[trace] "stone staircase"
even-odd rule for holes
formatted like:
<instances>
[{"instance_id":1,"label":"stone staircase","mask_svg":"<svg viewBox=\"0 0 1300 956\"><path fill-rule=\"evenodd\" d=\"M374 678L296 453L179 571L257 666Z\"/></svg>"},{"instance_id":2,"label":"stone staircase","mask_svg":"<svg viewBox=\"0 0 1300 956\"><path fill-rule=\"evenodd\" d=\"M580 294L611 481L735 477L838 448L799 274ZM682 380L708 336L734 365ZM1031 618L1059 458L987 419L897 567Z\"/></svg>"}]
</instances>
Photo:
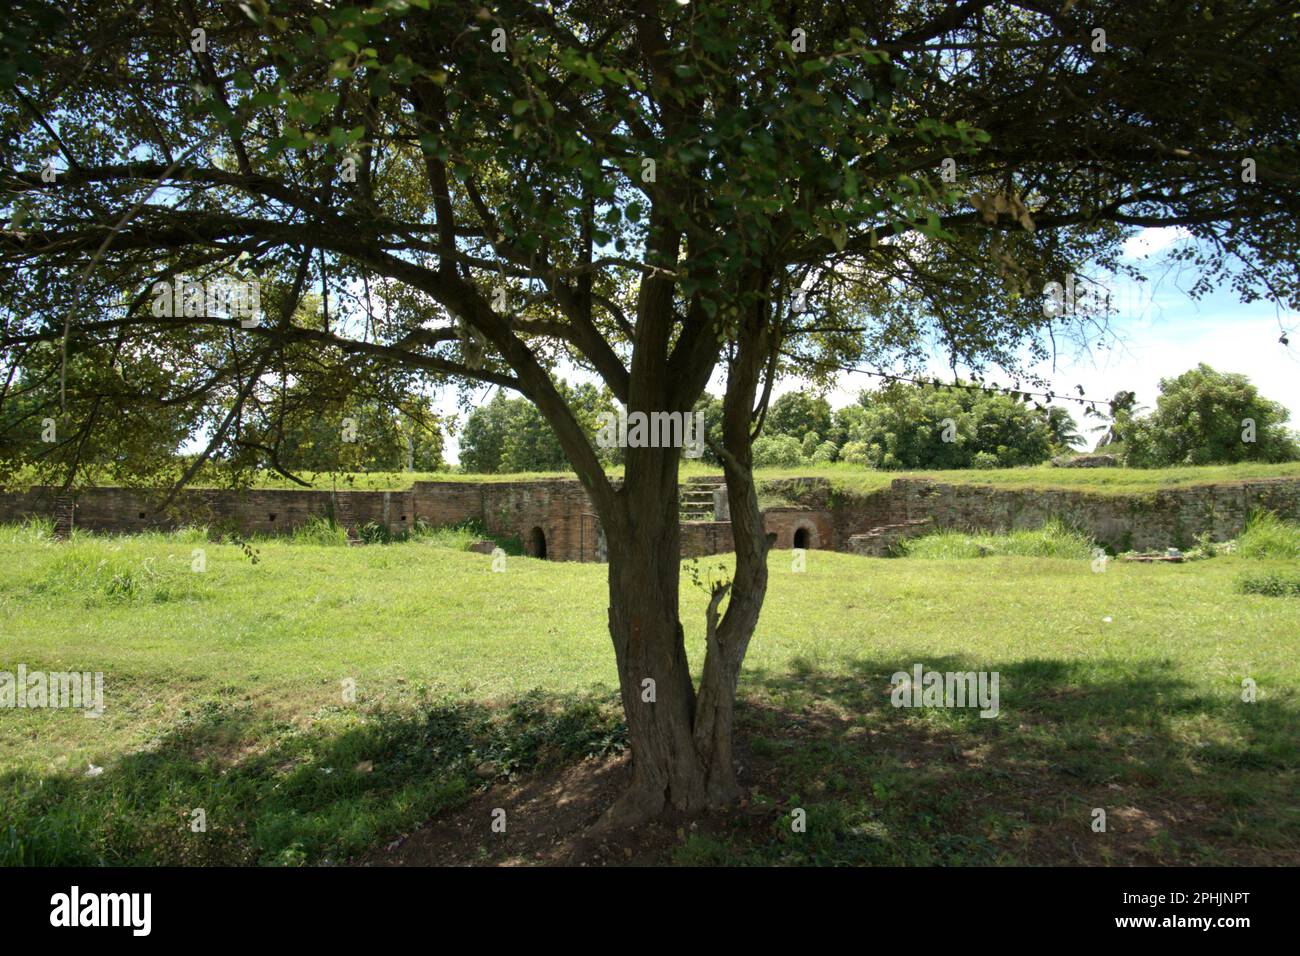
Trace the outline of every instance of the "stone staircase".
<instances>
[{"instance_id":1,"label":"stone staircase","mask_svg":"<svg viewBox=\"0 0 1300 956\"><path fill-rule=\"evenodd\" d=\"M901 523L882 525L860 534L851 535L847 542L847 549L850 553L873 557L891 557L895 543L905 539L922 535L931 531L932 519L927 517L919 519L911 519Z\"/></svg>"},{"instance_id":2,"label":"stone staircase","mask_svg":"<svg viewBox=\"0 0 1300 956\"><path fill-rule=\"evenodd\" d=\"M679 490L679 511L681 519L687 521L712 521L717 520L715 508L715 489L725 485L724 479L720 477L690 478Z\"/></svg>"},{"instance_id":3,"label":"stone staircase","mask_svg":"<svg viewBox=\"0 0 1300 956\"><path fill-rule=\"evenodd\" d=\"M54 540L67 540L71 535L74 520L75 498L70 495L57 495L53 501L53 515L54 519L53 536Z\"/></svg>"}]
</instances>

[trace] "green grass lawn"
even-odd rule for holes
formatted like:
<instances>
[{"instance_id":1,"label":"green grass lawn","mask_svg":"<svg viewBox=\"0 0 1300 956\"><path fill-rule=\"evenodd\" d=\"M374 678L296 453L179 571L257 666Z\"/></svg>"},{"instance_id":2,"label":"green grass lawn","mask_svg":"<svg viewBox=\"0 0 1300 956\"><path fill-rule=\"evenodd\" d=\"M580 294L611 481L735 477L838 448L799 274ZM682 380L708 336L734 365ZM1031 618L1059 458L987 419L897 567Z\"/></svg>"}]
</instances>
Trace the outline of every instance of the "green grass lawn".
<instances>
[{"instance_id":1,"label":"green grass lawn","mask_svg":"<svg viewBox=\"0 0 1300 956\"><path fill-rule=\"evenodd\" d=\"M1300 478L1300 462L1284 463L1247 463L1143 469L1133 468L1060 468L1045 464L1029 467L979 470L879 471L842 463L814 464L786 469L762 469L757 472L760 481L778 478L825 477L835 486L847 491L870 492L886 487L896 478L925 478L940 482L1032 489L1052 488L1083 491L1098 494L1137 494L1170 488L1268 478Z\"/></svg>"},{"instance_id":2,"label":"green grass lawn","mask_svg":"<svg viewBox=\"0 0 1300 956\"><path fill-rule=\"evenodd\" d=\"M788 468L763 468L755 470L758 482L795 477L824 477L843 490L866 493L884 488L896 478L926 478L950 483L989 485L1016 488L1064 488L1100 493L1123 494L1147 492L1163 488L1262 478L1300 478L1300 463L1248 463L1144 469L1128 468L1057 468L1045 463L1038 466L1001 469L934 471L882 471L839 462L800 465ZM440 472L381 472L337 474L304 472L300 475L318 489L365 490L395 490L408 488L416 481L496 482L575 478L572 472L546 472L487 475L444 471ZM705 476L721 477L721 469L698 462L684 461L681 468L682 480ZM258 478L258 487L291 489L299 486L277 475L267 473ZM222 485L219 475L193 483L198 487ZM612 476L621 476L621 468L611 469ZM14 481L15 487L26 487L22 481Z\"/></svg>"},{"instance_id":3,"label":"green grass lawn","mask_svg":"<svg viewBox=\"0 0 1300 956\"><path fill-rule=\"evenodd\" d=\"M455 536L356 548L261 540L255 565L240 549L183 533L49 543L22 529L0 529L0 670L103 671L107 708L99 720L66 710L0 710L0 863L294 863L344 860L482 789L485 762L499 779L619 751L624 741L608 634L604 567L510 557L504 573L491 572L491 558L454 549ZM1110 564L1097 574L1086 557L866 558L812 551L804 573L792 572L789 552L775 552L769 598L741 680L742 762L753 764L752 801L769 815L729 833L692 834L672 854L676 862L964 863L1297 862L1300 858L1297 777L1300 598L1239 593L1244 573L1295 574L1294 560L1227 555L1180 565ZM934 669L999 671L1002 714L988 721L967 711L894 709L889 677L915 663ZM701 664L704 595L684 584L683 600L691 662ZM793 835L784 814L796 805L809 811L808 834ZM1108 808L1111 833L1090 832L1093 807ZM208 833L191 833L191 810L206 810ZM1243 678L1257 682L1258 702L1241 701ZM205 550L206 572L191 571L194 548ZM355 681L355 703L344 698L345 680Z\"/></svg>"}]
</instances>

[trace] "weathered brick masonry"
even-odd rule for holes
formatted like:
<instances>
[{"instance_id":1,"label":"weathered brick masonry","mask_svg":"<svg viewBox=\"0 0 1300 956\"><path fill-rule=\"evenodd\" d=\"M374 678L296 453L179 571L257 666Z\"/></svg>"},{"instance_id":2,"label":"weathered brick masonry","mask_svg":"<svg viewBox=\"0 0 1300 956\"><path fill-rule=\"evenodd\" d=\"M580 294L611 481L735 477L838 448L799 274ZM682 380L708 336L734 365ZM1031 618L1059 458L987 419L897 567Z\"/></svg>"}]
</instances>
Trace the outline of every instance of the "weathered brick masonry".
<instances>
[{"instance_id":1,"label":"weathered brick masonry","mask_svg":"<svg viewBox=\"0 0 1300 956\"><path fill-rule=\"evenodd\" d=\"M374 523L396 534L411 527L417 519L435 527L477 520L492 534L518 537L528 553L560 560L597 560L601 555L600 529L588 499L579 482L568 480L516 482L416 482L410 490L393 491L256 490L243 491L194 489L182 492L165 513L158 510L158 500L146 491L118 488L85 489L75 494L74 525L90 531L125 533L187 525L231 526L247 534L287 533L316 516L343 513L354 527ZM0 495L0 521L16 521L30 515L53 514L54 490L36 487L28 492Z\"/></svg>"},{"instance_id":2,"label":"weathered brick masonry","mask_svg":"<svg viewBox=\"0 0 1300 956\"><path fill-rule=\"evenodd\" d=\"M181 492L166 514L158 510L159 500L148 492L131 489L104 487L79 491L75 494L74 525L92 531L124 533L171 528L186 524L229 525L247 533L275 534L288 532L315 516L331 513L332 492L312 490L254 490L244 491L193 489ZM385 492L338 492L339 499L346 496L351 508L350 519L357 524L377 523L395 530L410 526L414 518L412 490ZM35 488L26 493L0 495L0 520L13 521L31 515L51 515L54 496L53 489Z\"/></svg>"},{"instance_id":3,"label":"weathered brick masonry","mask_svg":"<svg viewBox=\"0 0 1300 956\"><path fill-rule=\"evenodd\" d=\"M779 548L851 550L850 537L930 518L930 526L966 530L1002 531L1036 527L1055 516L1115 550L1190 547L1202 531L1219 541L1237 536L1252 509L1263 508L1300 520L1300 481L1288 479L1258 480L1170 489L1139 496L1097 495L1074 491L996 488L897 478L887 489L865 495L835 491L826 479L791 479L766 483L764 492L778 494L790 504L765 510L765 521ZM182 493L165 515L157 510L157 500L146 492L117 488L87 489L75 495L74 523L82 529L122 533L195 524L236 527L245 533L287 533L316 515L338 514L354 525L377 524L399 533L419 520L436 527L476 520L494 535L518 537L527 553L555 560L597 561L604 559L604 541L592 504L575 479L511 482L418 482L404 491L339 491L297 490L190 490ZM682 524L683 556L723 553L733 548L729 521L687 521ZM26 492L0 495L0 522L54 513L54 490L38 488Z\"/></svg>"},{"instance_id":4,"label":"weathered brick masonry","mask_svg":"<svg viewBox=\"0 0 1300 956\"><path fill-rule=\"evenodd\" d=\"M887 525L901 525L929 518L934 527L960 530L1001 532L1039 527L1053 516L1088 534L1103 545L1117 551L1191 547L1200 533L1208 533L1215 542L1239 536L1251 511L1258 509L1270 510L1285 518L1300 520L1300 481L1293 479L1264 479L1167 489L1139 495L1102 495L1070 490L1001 488L992 486L958 485L919 479L895 479L888 488L867 495L835 491L826 479L791 479L768 483L765 488L809 509L810 513L827 513L834 535L828 547L846 551L850 537Z\"/></svg>"}]
</instances>

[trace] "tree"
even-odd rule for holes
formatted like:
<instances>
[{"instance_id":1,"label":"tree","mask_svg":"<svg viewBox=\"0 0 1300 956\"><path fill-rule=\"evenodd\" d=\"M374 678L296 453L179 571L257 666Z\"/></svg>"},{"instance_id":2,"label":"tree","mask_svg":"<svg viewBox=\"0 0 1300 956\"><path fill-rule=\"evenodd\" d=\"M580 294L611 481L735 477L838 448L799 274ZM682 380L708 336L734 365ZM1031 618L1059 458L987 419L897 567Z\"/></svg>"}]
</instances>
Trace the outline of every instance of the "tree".
<instances>
[{"instance_id":1,"label":"tree","mask_svg":"<svg viewBox=\"0 0 1300 956\"><path fill-rule=\"evenodd\" d=\"M29 485L63 483L68 487L85 483L154 484L177 476L176 457L198 414L197 403L155 401L143 382L165 382L168 370L149 356L133 363L125 360L98 362L96 356L81 354L70 357L67 393L72 401L84 403L84 415L71 421L56 414L60 383L43 362L6 369L7 376L0 388L0 488L25 490ZM67 475L64 461L73 454L82 464L79 472ZM37 346L38 354L56 351L47 344Z\"/></svg>"},{"instance_id":2,"label":"tree","mask_svg":"<svg viewBox=\"0 0 1300 956\"><path fill-rule=\"evenodd\" d=\"M1008 467L1040 463L1050 457L1056 445L1047 414L1035 411L1016 398L967 386L968 382L940 388L894 381L875 392L863 392L858 402L863 411L849 432L850 442L866 446L866 460L871 466L886 469L955 469L975 467Z\"/></svg>"},{"instance_id":3,"label":"tree","mask_svg":"<svg viewBox=\"0 0 1300 956\"><path fill-rule=\"evenodd\" d=\"M1203 363L1174 378L1161 379L1155 411L1135 421L1126 433L1128 462L1138 467L1153 467L1182 464L1198 465L1247 461L1281 462L1300 459L1300 438L1285 425L1289 416L1285 406L1261 396L1245 374L1220 373Z\"/></svg>"},{"instance_id":4,"label":"tree","mask_svg":"<svg viewBox=\"0 0 1300 956\"><path fill-rule=\"evenodd\" d=\"M1108 404L1109 414L1098 412L1094 413L1101 417L1108 419L1108 423L1089 429L1094 433L1100 431L1102 435L1097 444L1096 450L1125 442L1126 432L1133 419L1143 408L1138 404L1136 392L1125 390L1117 391Z\"/></svg>"},{"instance_id":5,"label":"tree","mask_svg":"<svg viewBox=\"0 0 1300 956\"><path fill-rule=\"evenodd\" d=\"M442 456L443 436L439 421L427 398L405 401L404 407L392 408L375 401L351 401L329 416L314 415L296 418L284 423L278 454L280 464L290 471L436 471L446 466Z\"/></svg>"},{"instance_id":6,"label":"tree","mask_svg":"<svg viewBox=\"0 0 1300 956\"><path fill-rule=\"evenodd\" d=\"M505 440L511 426L514 408L514 400L508 399L503 391L497 391L489 403L477 407L468 415L460 436L460 465L464 471L474 473L496 473L501 470Z\"/></svg>"},{"instance_id":7,"label":"tree","mask_svg":"<svg viewBox=\"0 0 1300 956\"><path fill-rule=\"evenodd\" d=\"M810 395L804 392L789 392L779 397L772 403L764 427L764 434L775 435L789 435L802 443L809 433L816 433L819 437L830 433L832 426L832 413L828 402L823 398Z\"/></svg>"},{"instance_id":8,"label":"tree","mask_svg":"<svg viewBox=\"0 0 1300 956\"><path fill-rule=\"evenodd\" d=\"M461 438L461 466L468 472L503 473L565 470L567 463L563 449L553 430L534 405L524 399L509 399L499 391L490 404L476 407L469 415ZM588 434L595 432L600 413L613 411L612 399L607 392L587 383L572 386L560 381L556 386ZM610 464L620 461L619 449L599 449L601 460Z\"/></svg>"},{"instance_id":9,"label":"tree","mask_svg":"<svg viewBox=\"0 0 1300 956\"><path fill-rule=\"evenodd\" d=\"M1070 413L1068 409L1056 405L1048 407L1045 411L1045 421L1051 440L1054 453L1066 453L1084 444L1084 438L1078 432L1078 424Z\"/></svg>"},{"instance_id":10,"label":"tree","mask_svg":"<svg viewBox=\"0 0 1300 956\"><path fill-rule=\"evenodd\" d=\"M161 361L173 374L144 381L161 401L193 405L211 437L202 458L237 460L240 407L265 401L275 382L320 368L362 368L400 383L490 383L523 395L546 420L591 499L609 543L609 623L634 762L631 789L606 813L606 824L725 805L737 796L732 730L736 683L767 592L769 547L754 488L752 448L776 381L792 372L821 389L849 364L919 361L933 349L971 370L1038 361L1061 336L1089 337L1104 321L1095 315L1044 313L1041 290L1086 263L1112 270L1133 227L1182 226L1200 240L1193 265L1212 286L1241 260L1240 291L1297 305L1294 99L1300 63L1285 5L1228 0L1210 7L1118 1L1063 5L888 0L868 6L759 1L745 6L642 0L629 12L609 4L382 0L369 7L269 1L160 0L141 14L127 0L68 0L59 24L40 23L21 44L0 44L0 123L6 227L0 240L0 341L6 369L72 385L49 410L84 423L96 405L86 366ZM735 542L734 571L710 593L698 686L687 660L679 602L678 448L628 447L622 483L607 478L597 448L552 375L562 360L589 371L631 412L670 414L692 410L717 369L724 384L720 443ZM150 290L181 277L260 290L261 325L219 304L157 314ZM297 318L304 289L320 289L320 321ZM71 477L82 463L71 447L57 460ZM19 22L38 4L19 0Z\"/></svg>"}]
</instances>

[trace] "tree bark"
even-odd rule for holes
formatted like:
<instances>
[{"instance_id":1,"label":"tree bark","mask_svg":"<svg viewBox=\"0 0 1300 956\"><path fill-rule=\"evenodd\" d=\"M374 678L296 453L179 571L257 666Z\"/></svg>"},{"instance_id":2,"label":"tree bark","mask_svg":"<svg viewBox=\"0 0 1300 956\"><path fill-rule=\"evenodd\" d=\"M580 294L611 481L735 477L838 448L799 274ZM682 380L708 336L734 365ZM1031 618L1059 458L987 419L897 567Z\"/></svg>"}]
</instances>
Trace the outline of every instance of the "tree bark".
<instances>
[{"instance_id":1,"label":"tree bark","mask_svg":"<svg viewBox=\"0 0 1300 956\"><path fill-rule=\"evenodd\" d=\"M720 449L729 493L736 565L732 580L714 587L706 614L706 653L698 690L691 677L679 611L681 544L678 495L679 449L638 449L629 455L626 479L605 522L609 557L609 629L615 648L622 700L633 756L633 780L628 792L605 814L602 826L636 824L668 810L690 813L725 807L741 795L733 754L735 700L741 666L758 620L768 586L766 558L774 537L766 534L751 468L750 435L754 397L768 341L758 328L751 343L741 348L732 365L724 407L724 447Z\"/></svg>"},{"instance_id":2,"label":"tree bark","mask_svg":"<svg viewBox=\"0 0 1300 956\"><path fill-rule=\"evenodd\" d=\"M728 478L729 491L740 507L733 509L733 528L737 535L737 573L731 582L714 589L706 615L706 654L698 690L691 676L679 610L680 544L676 473L658 489L649 484L620 490L620 517L636 516L636 525L621 520L606 528L609 553L609 630L615 649L622 701L633 756L633 776L630 788L607 813L603 825L633 825L671 810L689 814L727 806L741 795L733 757L734 705L741 665L758 619L766 588L766 553L770 543L764 532L751 476ZM719 609L724 597L731 599L724 614Z\"/></svg>"},{"instance_id":3,"label":"tree bark","mask_svg":"<svg viewBox=\"0 0 1300 956\"><path fill-rule=\"evenodd\" d=\"M676 467L649 459L676 456L677 449L639 449L637 466L617 495L617 513L606 528L609 559L609 629L615 650L622 699L633 755L633 785L605 818L611 823L634 823L655 816L669 807L692 812L705 807L704 769L693 739L695 690L690 674L679 614L680 526L678 513Z\"/></svg>"}]
</instances>

